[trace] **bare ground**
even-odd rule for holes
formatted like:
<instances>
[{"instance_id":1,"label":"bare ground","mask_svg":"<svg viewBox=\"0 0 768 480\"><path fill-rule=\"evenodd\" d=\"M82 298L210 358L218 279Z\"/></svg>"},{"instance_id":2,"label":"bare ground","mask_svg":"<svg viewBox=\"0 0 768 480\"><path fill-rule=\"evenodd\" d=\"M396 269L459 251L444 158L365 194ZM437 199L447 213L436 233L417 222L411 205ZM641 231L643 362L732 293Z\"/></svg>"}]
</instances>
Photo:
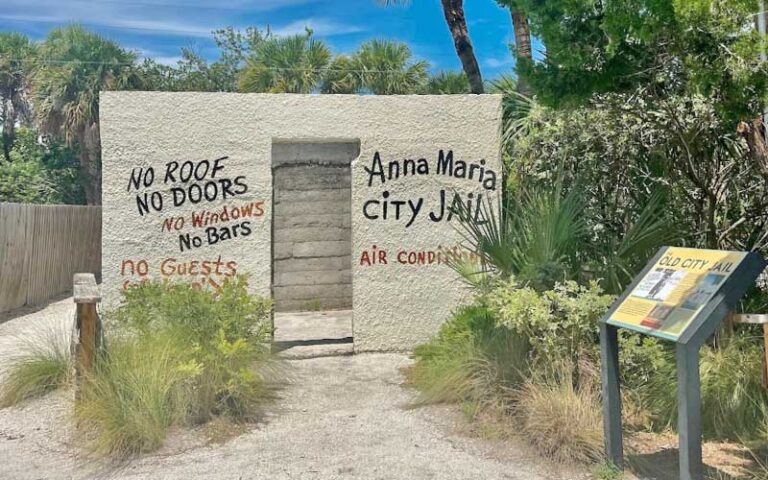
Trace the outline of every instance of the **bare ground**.
<instances>
[{"instance_id":1,"label":"bare ground","mask_svg":"<svg viewBox=\"0 0 768 480\"><path fill-rule=\"evenodd\" d=\"M413 392L403 387L400 369L411 362L404 354L364 354L308 358L297 355L288 361L292 373L291 382L282 389L279 400L270 406L262 422L246 426L243 432L219 443L211 442L213 426L174 432L160 452L117 464L88 459L78 447L71 422L72 391L57 392L17 407L0 410L0 479L20 480L105 478L124 479L411 479L518 479L524 480L588 478L584 472L543 462L521 445L471 438L461 434L463 420L453 407L406 408L413 398ZM17 352L19 337L52 325L69 325L73 308L68 298L35 311L21 312L0 326L0 362Z\"/></svg>"}]
</instances>

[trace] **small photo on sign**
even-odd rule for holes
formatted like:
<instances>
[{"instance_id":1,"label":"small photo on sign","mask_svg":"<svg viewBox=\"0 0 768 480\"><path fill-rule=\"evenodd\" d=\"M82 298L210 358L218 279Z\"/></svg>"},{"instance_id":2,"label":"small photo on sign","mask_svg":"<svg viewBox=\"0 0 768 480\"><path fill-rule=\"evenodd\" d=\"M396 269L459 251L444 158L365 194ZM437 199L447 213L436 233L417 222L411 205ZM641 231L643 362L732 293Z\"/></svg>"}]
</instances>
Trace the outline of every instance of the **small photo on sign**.
<instances>
[{"instance_id":1,"label":"small photo on sign","mask_svg":"<svg viewBox=\"0 0 768 480\"><path fill-rule=\"evenodd\" d=\"M692 293L687 296L681 306L682 308L694 310L697 309L706 303L716 292L725 278L725 275L711 274L707 274Z\"/></svg>"},{"instance_id":2,"label":"small photo on sign","mask_svg":"<svg viewBox=\"0 0 768 480\"><path fill-rule=\"evenodd\" d=\"M660 328L663 324L664 320L667 319L674 309L674 307L667 306L663 305L658 305L642 320L641 325L645 327L656 329Z\"/></svg>"},{"instance_id":3,"label":"small photo on sign","mask_svg":"<svg viewBox=\"0 0 768 480\"><path fill-rule=\"evenodd\" d=\"M632 294L635 296L656 301L665 301L680 283L687 273L681 270L657 268L646 275Z\"/></svg>"}]
</instances>

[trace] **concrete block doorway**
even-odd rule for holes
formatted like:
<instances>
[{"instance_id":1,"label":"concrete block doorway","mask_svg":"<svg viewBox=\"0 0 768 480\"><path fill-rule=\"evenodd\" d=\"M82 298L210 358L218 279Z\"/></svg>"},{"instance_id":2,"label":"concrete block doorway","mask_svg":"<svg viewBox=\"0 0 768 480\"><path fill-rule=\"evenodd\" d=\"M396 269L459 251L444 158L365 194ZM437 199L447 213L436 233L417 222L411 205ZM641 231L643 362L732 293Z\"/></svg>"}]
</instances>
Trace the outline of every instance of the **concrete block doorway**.
<instances>
[{"instance_id":1,"label":"concrete block doorway","mask_svg":"<svg viewBox=\"0 0 768 480\"><path fill-rule=\"evenodd\" d=\"M299 352L303 355L348 353L352 352L351 203L351 162L359 156L360 148L359 140L326 142L318 141L274 141L272 146L273 213L272 218L272 293L275 310L275 340L278 348Z\"/></svg>"}]
</instances>

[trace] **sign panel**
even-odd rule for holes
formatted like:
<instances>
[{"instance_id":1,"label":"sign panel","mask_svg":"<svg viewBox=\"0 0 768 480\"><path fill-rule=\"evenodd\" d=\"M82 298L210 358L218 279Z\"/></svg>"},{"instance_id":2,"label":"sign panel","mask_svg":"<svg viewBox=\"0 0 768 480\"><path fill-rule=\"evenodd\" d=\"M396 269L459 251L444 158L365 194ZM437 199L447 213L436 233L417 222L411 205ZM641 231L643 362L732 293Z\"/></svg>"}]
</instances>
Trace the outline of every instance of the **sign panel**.
<instances>
[{"instance_id":1,"label":"sign panel","mask_svg":"<svg viewBox=\"0 0 768 480\"><path fill-rule=\"evenodd\" d=\"M744 252L736 252L670 247L647 272L612 314L607 323L616 326L630 329L674 341L678 339L702 309L723 286L728 278L748 254Z\"/></svg>"}]
</instances>

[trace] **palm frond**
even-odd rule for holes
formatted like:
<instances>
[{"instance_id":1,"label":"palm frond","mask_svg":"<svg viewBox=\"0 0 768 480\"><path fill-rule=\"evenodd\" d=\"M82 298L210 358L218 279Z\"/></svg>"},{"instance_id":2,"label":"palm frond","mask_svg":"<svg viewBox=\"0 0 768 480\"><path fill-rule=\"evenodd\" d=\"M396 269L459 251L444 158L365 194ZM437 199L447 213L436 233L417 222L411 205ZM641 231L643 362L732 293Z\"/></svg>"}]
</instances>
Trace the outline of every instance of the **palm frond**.
<instances>
[{"instance_id":1,"label":"palm frond","mask_svg":"<svg viewBox=\"0 0 768 480\"><path fill-rule=\"evenodd\" d=\"M538 190L528 194L521 194L504 200L500 198L483 200L477 212L470 212L466 205L462 205L456 213L459 219L458 229L464 240L464 247L477 256L481 265L478 271L502 278L515 277L537 288L551 287L554 282L571 278L576 275L575 260L586 236L587 228L582 212L583 202L575 190L563 195L562 189L558 187L551 190ZM453 266L460 274L466 273Z\"/></svg>"},{"instance_id":2,"label":"palm frond","mask_svg":"<svg viewBox=\"0 0 768 480\"><path fill-rule=\"evenodd\" d=\"M499 93L503 95L502 105L503 111L502 140L505 145L511 144L519 138L530 133L532 126L532 122L531 115L537 104L535 100L517 91L517 83L514 78L508 75L502 75L501 77L491 82L490 91L494 93Z\"/></svg>"},{"instance_id":3,"label":"palm frond","mask_svg":"<svg viewBox=\"0 0 768 480\"><path fill-rule=\"evenodd\" d=\"M667 195L663 190L658 190L651 195L637 219L629 227L618 243L609 243L606 249L607 255L595 273L601 280L603 288L607 293L620 293L626 285L630 283L633 277L651 256L662 246L674 243L680 238L680 234L667 214Z\"/></svg>"}]
</instances>

